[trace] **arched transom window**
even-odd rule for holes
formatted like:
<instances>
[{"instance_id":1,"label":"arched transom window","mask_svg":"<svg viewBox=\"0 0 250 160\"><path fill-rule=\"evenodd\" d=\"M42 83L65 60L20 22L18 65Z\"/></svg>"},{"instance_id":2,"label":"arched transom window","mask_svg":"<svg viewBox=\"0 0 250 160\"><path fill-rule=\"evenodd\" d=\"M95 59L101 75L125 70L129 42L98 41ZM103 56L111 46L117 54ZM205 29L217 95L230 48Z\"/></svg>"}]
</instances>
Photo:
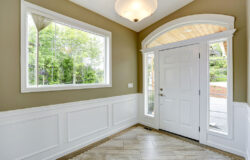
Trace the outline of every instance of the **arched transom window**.
<instances>
[{"instance_id":1,"label":"arched transom window","mask_svg":"<svg viewBox=\"0 0 250 160\"><path fill-rule=\"evenodd\" d=\"M171 43L192 39L209 35L234 29L234 17L225 15L213 14L199 14L197 15L192 15L184 17L179 18L169 22L161 26L149 34L142 42L142 49L151 48Z\"/></svg>"},{"instance_id":2,"label":"arched transom window","mask_svg":"<svg viewBox=\"0 0 250 160\"><path fill-rule=\"evenodd\" d=\"M176 42L190 39L205 36L211 34L212 34L225 31L227 30L227 28L223 26L211 24L193 24L189 25L186 25L167 31L161 35L159 36L146 46L148 47L146 48L150 48L162 45Z\"/></svg>"}]
</instances>

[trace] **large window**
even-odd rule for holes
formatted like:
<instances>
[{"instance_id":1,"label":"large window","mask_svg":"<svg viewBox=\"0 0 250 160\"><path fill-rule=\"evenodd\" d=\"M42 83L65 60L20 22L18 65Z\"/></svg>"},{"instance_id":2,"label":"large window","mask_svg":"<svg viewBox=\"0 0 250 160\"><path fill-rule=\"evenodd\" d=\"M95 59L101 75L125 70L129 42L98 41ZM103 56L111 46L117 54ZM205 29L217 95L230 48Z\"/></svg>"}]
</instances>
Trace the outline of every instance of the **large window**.
<instances>
[{"instance_id":1,"label":"large window","mask_svg":"<svg viewBox=\"0 0 250 160\"><path fill-rule=\"evenodd\" d=\"M25 61L22 61L22 65L25 70L21 73L26 75L24 75L22 91L36 91L66 89L75 89L95 87L105 87L111 85L110 76L110 33L101 29L87 25L75 20L50 11L43 12L44 9L39 7L33 8L30 4L25 2L26 7L23 14L24 18L22 19L24 25L22 29L26 34L22 37L25 42L23 48L22 56L24 56Z\"/></svg>"},{"instance_id":2,"label":"large window","mask_svg":"<svg viewBox=\"0 0 250 160\"><path fill-rule=\"evenodd\" d=\"M210 92L209 105L210 103L209 110L210 119L209 126L210 130L217 131L226 134L228 134L228 44L227 40L218 40L220 41L211 42L209 45L209 63L210 85Z\"/></svg>"},{"instance_id":3,"label":"large window","mask_svg":"<svg viewBox=\"0 0 250 160\"><path fill-rule=\"evenodd\" d=\"M154 116L155 114L155 72L154 58L154 54L146 54L145 57L145 68L144 66L145 72L145 83L144 85L145 89L144 88L145 96L145 115L150 116Z\"/></svg>"}]
</instances>

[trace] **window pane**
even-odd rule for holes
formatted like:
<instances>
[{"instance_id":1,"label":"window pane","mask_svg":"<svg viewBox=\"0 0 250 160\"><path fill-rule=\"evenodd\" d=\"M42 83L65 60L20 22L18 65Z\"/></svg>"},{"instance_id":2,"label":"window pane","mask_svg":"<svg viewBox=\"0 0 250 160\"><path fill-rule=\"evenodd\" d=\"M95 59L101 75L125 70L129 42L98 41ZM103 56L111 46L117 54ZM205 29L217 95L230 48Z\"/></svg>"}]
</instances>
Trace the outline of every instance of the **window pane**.
<instances>
[{"instance_id":1,"label":"window pane","mask_svg":"<svg viewBox=\"0 0 250 160\"><path fill-rule=\"evenodd\" d=\"M36 78L38 81L37 86L55 85L66 84L102 84L106 83L105 78L105 37L94 34L54 22L50 20L45 17L35 15L31 14L33 15L29 15L29 19L28 23L29 27L29 44L29 85L36 85ZM37 69L32 66L36 66L36 61L38 61ZM35 45L31 47L31 41ZM38 77L35 76L37 71ZM36 46L38 46L38 51L36 47Z\"/></svg>"},{"instance_id":2,"label":"window pane","mask_svg":"<svg viewBox=\"0 0 250 160\"><path fill-rule=\"evenodd\" d=\"M149 54L148 56L147 54L146 62L147 66L146 67L147 83L146 89L147 88L146 95L147 97L146 96L147 101L146 104L147 102L146 108L145 110L147 115L154 115L154 101L155 89L155 85L154 68L154 54Z\"/></svg>"},{"instance_id":3,"label":"window pane","mask_svg":"<svg viewBox=\"0 0 250 160\"><path fill-rule=\"evenodd\" d=\"M204 36L220 32L226 31L227 29L226 27L218 25L212 24L203 24L197 23L199 24L190 24L182 26L169 30L164 33L161 34L157 37L145 47L150 48L162 45L181 41L190 39Z\"/></svg>"},{"instance_id":4,"label":"window pane","mask_svg":"<svg viewBox=\"0 0 250 160\"><path fill-rule=\"evenodd\" d=\"M36 85L36 60L37 42L37 32L36 27L32 18L31 15L28 15L28 51L29 53L27 58L28 62L28 84L29 86L33 86Z\"/></svg>"},{"instance_id":5,"label":"window pane","mask_svg":"<svg viewBox=\"0 0 250 160\"><path fill-rule=\"evenodd\" d=\"M209 59L210 71L210 120L209 125L210 129L211 129L226 133L228 132L228 127L227 106L227 41L219 41L221 42L217 42L210 44L210 54Z\"/></svg>"}]
</instances>

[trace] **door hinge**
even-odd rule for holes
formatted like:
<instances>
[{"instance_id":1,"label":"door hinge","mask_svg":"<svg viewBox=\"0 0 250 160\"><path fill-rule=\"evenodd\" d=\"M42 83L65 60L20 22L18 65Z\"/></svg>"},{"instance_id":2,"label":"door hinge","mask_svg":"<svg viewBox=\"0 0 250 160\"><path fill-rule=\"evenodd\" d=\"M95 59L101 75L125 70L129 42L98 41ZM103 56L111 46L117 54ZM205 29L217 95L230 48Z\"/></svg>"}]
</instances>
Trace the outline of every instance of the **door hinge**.
<instances>
[{"instance_id":1,"label":"door hinge","mask_svg":"<svg viewBox=\"0 0 250 160\"><path fill-rule=\"evenodd\" d=\"M199 133L200 131L200 126L198 129Z\"/></svg>"},{"instance_id":2,"label":"door hinge","mask_svg":"<svg viewBox=\"0 0 250 160\"><path fill-rule=\"evenodd\" d=\"M201 95L201 91L199 89L199 97Z\"/></svg>"},{"instance_id":3,"label":"door hinge","mask_svg":"<svg viewBox=\"0 0 250 160\"><path fill-rule=\"evenodd\" d=\"M199 54L199 60L200 58L200 52Z\"/></svg>"}]
</instances>

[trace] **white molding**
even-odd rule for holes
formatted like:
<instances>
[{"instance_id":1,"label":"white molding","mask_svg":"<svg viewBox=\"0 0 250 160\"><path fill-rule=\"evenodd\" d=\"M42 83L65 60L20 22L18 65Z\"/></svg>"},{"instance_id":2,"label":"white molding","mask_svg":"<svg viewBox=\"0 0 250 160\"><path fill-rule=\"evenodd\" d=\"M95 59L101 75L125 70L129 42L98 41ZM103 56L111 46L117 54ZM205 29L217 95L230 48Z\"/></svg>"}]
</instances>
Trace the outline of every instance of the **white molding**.
<instances>
[{"instance_id":1,"label":"white molding","mask_svg":"<svg viewBox=\"0 0 250 160\"><path fill-rule=\"evenodd\" d=\"M79 143L79 144L75 146L71 146L66 149L54 154L49 156L43 159L46 160L54 160L54 159L62 157L64 155L66 155L82 148L96 142L101 140L107 137L117 133L134 125L138 123L137 121L133 121L133 122L128 123L124 125L120 126L117 128L113 128L107 132L98 135L94 138L82 143Z\"/></svg>"},{"instance_id":2,"label":"white molding","mask_svg":"<svg viewBox=\"0 0 250 160\"><path fill-rule=\"evenodd\" d=\"M228 37L221 37L222 39L227 41L228 45L227 66L228 75L227 76L227 90L228 88L227 95L227 116L228 122L228 134L220 133L215 131L209 130L209 128L207 125L207 135L211 135L216 136L227 139L231 139L232 141L234 134L233 130L234 124L234 115L233 110L236 103L233 102L233 48L232 35L228 35ZM207 85L207 93L206 97L209 97L209 83L205 85ZM206 81L209 81L209 73L208 73L201 75L208 78L207 79ZM207 43L209 44L214 42L214 40L209 40ZM209 106L209 100L206 104L207 104L207 110ZM206 56L207 58L207 65L209 61L209 60L208 56ZM208 47L206 53L210 53ZM209 115L209 112L208 109L206 114ZM208 120L207 124L209 124L209 117L208 115ZM205 107L205 103L203 104ZM208 68L205 69L208 70ZM217 39L216 40L217 42Z\"/></svg>"},{"instance_id":3,"label":"white molding","mask_svg":"<svg viewBox=\"0 0 250 160\"><path fill-rule=\"evenodd\" d=\"M216 142L212 142L208 141L207 144L209 146L225 151L239 156L246 157L246 153L244 151L237 149L233 147L227 146Z\"/></svg>"},{"instance_id":4,"label":"white molding","mask_svg":"<svg viewBox=\"0 0 250 160\"><path fill-rule=\"evenodd\" d=\"M129 99L122 101L113 103L112 106L112 122L113 126L117 126L122 124L127 123L130 121L137 119L137 112L138 108L137 108L136 107L136 111L135 113L131 115L126 118L116 122L114 118L116 113L115 112L115 105L120 104L128 103L130 104L132 102L136 102L134 103L139 104L134 100L136 99ZM130 105L126 107L126 109L132 106L130 106ZM138 107L138 104L137 106Z\"/></svg>"},{"instance_id":5,"label":"white molding","mask_svg":"<svg viewBox=\"0 0 250 160\"><path fill-rule=\"evenodd\" d=\"M250 160L250 108L249 104L247 104L247 108L248 112L247 110L248 115L248 119L247 128L248 132L247 133L247 140L248 138L247 145L247 152L246 150L247 153L246 160Z\"/></svg>"},{"instance_id":6,"label":"white molding","mask_svg":"<svg viewBox=\"0 0 250 160\"><path fill-rule=\"evenodd\" d=\"M74 102L65 103L59 104L51 105L36 107L27 108L15 110L6 111L0 112L0 122L2 118L6 118L14 116L18 116L26 114L32 114L37 113L42 114L39 112L43 112L47 111L50 112L52 111L56 112L58 110L65 110L80 109L84 106L89 106L97 103L104 104L110 103L112 101L113 103L123 101L121 100L127 99L131 99L136 97L140 94L138 94L134 93L136 94L131 94L116 96L104 98L100 98L96 99L86 100Z\"/></svg>"},{"instance_id":7,"label":"white molding","mask_svg":"<svg viewBox=\"0 0 250 160\"><path fill-rule=\"evenodd\" d=\"M212 34L200 37L190 39L177 42L166 44L158 46L151 48L142 48L141 50L142 54L148 54L150 52L163 50L167 49L174 48L181 46L193 45L194 44L200 43L204 41L210 40L214 40L220 38L231 37L235 33L236 29L232 29L230 30L229 30L222 32Z\"/></svg>"},{"instance_id":8,"label":"white molding","mask_svg":"<svg viewBox=\"0 0 250 160\"><path fill-rule=\"evenodd\" d=\"M208 66L208 52L209 50L207 46L210 42L220 39L227 40L229 45L228 46L228 83L228 88L229 92L228 97L228 103L229 109L228 107L229 125L229 135L224 136L220 134L221 138L232 138L233 134L232 135L233 121L233 115L232 111L233 105L233 63L232 57L233 53L232 44L233 46L232 40L233 34L237 30L233 29L227 31L197 38L192 39L184 41L168 44L157 47L152 48L143 50L143 77L146 78L145 65L146 55L154 52L156 60L158 56L159 51L178 47L182 46L186 46L196 44L200 44L200 52L201 56L200 63L200 88L201 92L200 101L200 106L207 106L205 107L201 107L200 112L200 117L202 117L200 120L200 128L201 126L200 139L201 143L206 143L206 134L210 134L207 132L208 126L207 128L208 120L208 103L209 103L207 99L209 90L208 89L208 81L209 77ZM159 129L159 115L156 114L154 119L151 120L151 124L155 124L154 126ZM156 69L155 73L159 75L158 70L157 64L155 68ZM146 84L144 79L143 90L145 91ZM157 92L159 86L156 90L156 98L158 97ZM158 86L157 83L159 83L156 77L156 86ZM160 109L156 107L157 111L155 112L158 113ZM217 133L212 133L215 134Z\"/></svg>"},{"instance_id":9,"label":"white molding","mask_svg":"<svg viewBox=\"0 0 250 160\"><path fill-rule=\"evenodd\" d=\"M21 117L23 118L13 119L5 121L0 120L0 128L3 127L10 125L18 124L19 122L19 124L33 121L37 120L41 120L46 118L55 117L56 117L57 124L59 124L59 119L59 118L58 114L55 113L51 114L45 114L45 115L43 114L39 116L39 115L34 116L27 118L25 117L27 116ZM59 146L59 125L58 126L57 131L58 135L57 133L58 138L57 139L57 143L46 147L42 149L36 151L22 156L23 157L17 158L20 159L25 159L33 156L37 154L40 154L46 151L48 151L55 148Z\"/></svg>"},{"instance_id":10,"label":"white molding","mask_svg":"<svg viewBox=\"0 0 250 160\"><path fill-rule=\"evenodd\" d=\"M131 94L127 95L119 96L90 100L45 106L24 109L0 112L0 130L5 131L1 138L12 140L10 145L7 140L5 143L0 143L0 148L7 148L1 151L6 154L0 154L0 159L10 160L11 159L56 159L104 138L138 123L137 113L139 94ZM41 125L45 131L49 126L47 133L50 137L48 139L44 138L28 141L20 149L18 153L14 152L10 148L13 146L20 145L19 137L23 139L30 138L24 136L34 133L33 131ZM18 126L25 127L26 131L21 134L15 130L19 128L13 128L13 124L18 124ZM78 118L82 119L81 114L86 115L90 114L93 115L98 115L93 118L93 116L87 117L84 118L84 122L80 121L78 123ZM77 115L76 119L70 119L69 115L76 113ZM69 131L71 123L74 123L71 136ZM16 137L14 142L8 135ZM119 121L114 121L114 116L123 118L116 119ZM123 105L122 109L116 109L121 104ZM52 116L53 122L49 123ZM85 128L80 128L83 124ZM37 149L32 149L34 145ZM98 117L101 113L102 118ZM52 132L52 129L58 132ZM102 113L105 108L106 112ZM115 108L116 112L112 112ZM92 123L94 118L96 121ZM106 122L102 122L105 118ZM33 125L25 125L30 123ZM12 130L16 131L13 134ZM8 132L12 132L9 135ZM56 142L58 143L52 146Z\"/></svg>"},{"instance_id":11,"label":"white molding","mask_svg":"<svg viewBox=\"0 0 250 160\"><path fill-rule=\"evenodd\" d=\"M233 102L233 44L232 40L234 32L237 30L233 28L234 17L228 17L228 30L223 32L217 33L210 35L196 38L179 42L163 45L157 47L151 48L145 48L146 42L156 34L159 30L153 33L146 38L143 43L144 43L142 51L144 58L146 54L154 52L157 53L162 50L168 49L195 44L199 44L201 48L200 73L201 92L200 101L200 105L204 107L200 107L200 124L201 129L200 136L200 143L211 146L217 148L246 157L247 155L246 141L247 135L246 124L247 120L246 103ZM207 93L209 92L208 87L208 65L208 50L207 46L209 42L214 41L219 39L225 39L229 42L228 55L228 75L229 79L228 84L229 92L228 99L229 109L228 107L229 129L229 135L225 136L219 134L207 132L208 126L208 112L207 108L208 104ZM157 113L155 118L148 119L143 116L143 109L144 105L141 102L140 117L139 122L157 129ZM145 66L142 67L145 68Z\"/></svg>"},{"instance_id":12,"label":"white molding","mask_svg":"<svg viewBox=\"0 0 250 160\"><path fill-rule=\"evenodd\" d=\"M231 139L221 137L217 135L214 135L208 134L206 140L206 145L213 147L232 153L245 157L247 157L247 140L246 140L248 135L247 134L247 111L248 107L247 103L237 102L233 102L233 114L234 118L232 132L233 130L233 135Z\"/></svg>"},{"instance_id":13,"label":"white molding","mask_svg":"<svg viewBox=\"0 0 250 160\"><path fill-rule=\"evenodd\" d=\"M69 112L67 112L67 123L68 121L67 125L68 137L67 139L69 143L77 140L88 136L105 130L108 129L109 125L108 127L108 122L109 118L108 120L109 114L108 109L108 105L99 105L97 106L91 107L87 107L83 109L79 109ZM82 135L72 138L71 139L70 128L71 127L70 124L71 119L70 118L70 114L77 112L84 111L86 111L95 109L97 108L104 108L106 109L106 113L102 113L107 115L106 116L107 125L101 128L99 128L90 132L86 133L83 133Z\"/></svg>"},{"instance_id":14,"label":"white molding","mask_svg":"<svg viewBox=\"0 0 250 160\"><path fill-rule=\"evenodd\" d=\"M234 24L235 18L232 16L217 14L195 14L197 15L193 15L182 17L166 23L163 25L159 27L149 34L142 42L142 48L146 50L146 46L159 36L164 33L175 28L190 24L199 24L206 23L220 25L226 27L227 27L228 30L234 29Z\"/></svg>"},{"instance_id":15,"label":"white molding","mask_svg":"<svg viewBox=\"0 0 250 160\"><path fill-rule=\"evenodd\" d=\"M21 52L20 56L21 70L21 93L38 92L50 91L67 90L84 89L95 88L99 88L112 87L112 34L111 32L83 22L61 14L55 12L39 6L25 1L26 0L20 0L21 2ZM34 87L28 87L27 84L28 77L27 76L27 69L26 65L27 61L27 57L26 57L28 52L27 47L28 42L27 35L27 17L26 15L29 11L49 18L58 23L73 27L77 29L85 31L94 34L105 37L105 45L106 43L105 50L105 84L69 84L49 85Z\"/></svg>"}]
</instances>

